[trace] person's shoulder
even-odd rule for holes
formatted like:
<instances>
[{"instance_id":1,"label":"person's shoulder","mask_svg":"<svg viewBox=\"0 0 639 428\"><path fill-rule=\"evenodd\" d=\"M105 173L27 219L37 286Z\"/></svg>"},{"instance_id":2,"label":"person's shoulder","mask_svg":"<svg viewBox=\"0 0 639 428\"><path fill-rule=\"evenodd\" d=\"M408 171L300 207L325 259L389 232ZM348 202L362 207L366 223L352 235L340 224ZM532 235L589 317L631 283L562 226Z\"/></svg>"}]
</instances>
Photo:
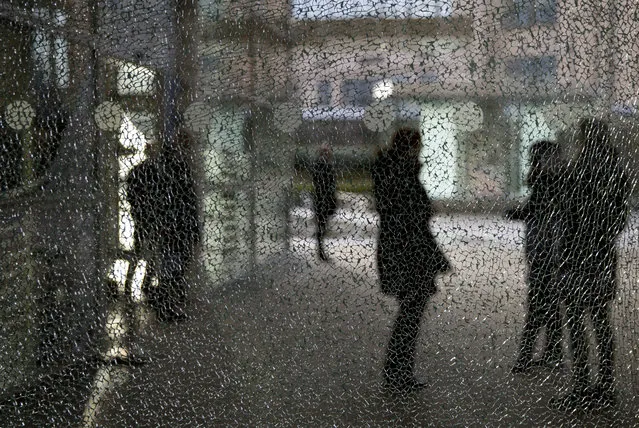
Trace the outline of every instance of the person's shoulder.
<instances>
[{"instance_id":1,"label":"person's shoulder","mask_svg":"<svg viewBox=\"0 0 639 428\"><path fill-rule=\"evenodd\" d=\"M129 172L127 176L127 180L131 180L139 178L142 174L142 173L146 168L145 162L143 162L139 164L134 166Z\"/></svg>"},{"instance_id":2,"label":"person's shoulder","mask_svg":"<svg viewBox=\"0 0 639 428\"><path fill-rule=\"evenodd\" d=\"M380 174L384 174L389 169L392 162L391 158L387 152L380 152L374 159L372 165L371 170L372 168L373 173Z\"/></svg>"},{"instance_id":3,"label":"person's shoulder","mask_svg":"<svg viewBox=\"0 0 639 428\"><path fill-rule=\"evenodd\" d=\"M325 160L321 158L320 158L313 160L312 164L311 164L313 169L318 170L325 168L330 164Z\"/></svg>"},{"instance_id":4,"label":"person's shoulder","mask_svg":"<svg viewBox=\"0 0 639 428\"><path fill-rule=\"evenodd\" d=\"M375 157L374 164L380 165L381 166L385 166L390 164L394 161L395 157L391 151L387 149L383 149L378 151Z\"/></svg>"}]
</instances>

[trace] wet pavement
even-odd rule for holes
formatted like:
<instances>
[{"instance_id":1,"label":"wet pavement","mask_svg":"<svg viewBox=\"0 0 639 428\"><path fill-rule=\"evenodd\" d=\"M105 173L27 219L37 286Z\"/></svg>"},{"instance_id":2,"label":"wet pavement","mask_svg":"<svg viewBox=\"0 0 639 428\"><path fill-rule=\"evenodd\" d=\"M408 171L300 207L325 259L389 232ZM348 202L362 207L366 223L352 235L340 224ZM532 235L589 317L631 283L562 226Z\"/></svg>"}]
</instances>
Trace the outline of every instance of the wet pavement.
<instances>
[{"instance_id":1,"label":"wet pavement","mask_svg":"<svg viewBox=\"0 0 639 428\"><path fill-rule=\"evenodd\" d=\"M614 310L617 343L618 406L608 411L569 413L549 408L547 401L568 389L569 369L553 372L542 368L530 375L510 374L524 317L525 296L521 225L493 216L447 215L436 218L433 228L456 269L438 280L440 292L429 302L418 346L417 374L429 387L406 397L394 397L384 390L381 380L381 366L397 303L379 292L374 259L376 219L367 200L341 194L343 204L332 223L326 246L331 260L327 264L316 258L312 217L308 205L295 208L291 214L291 249L266 260L254 273L223 286L190 293L189 320L178 324L159 324L141 302L135 307L136 333L128 339L135 353L146 361L141 366L103 365L93 374L90 388L82 389L85 404L80 418L86 426L120 427L125 426L509 426L639 426L639 327L639 300L634 289L637 278L634 262L639 246L633 233L626 233L620 240L622 256L619 299Z\"/></svg>"}]
</instances>

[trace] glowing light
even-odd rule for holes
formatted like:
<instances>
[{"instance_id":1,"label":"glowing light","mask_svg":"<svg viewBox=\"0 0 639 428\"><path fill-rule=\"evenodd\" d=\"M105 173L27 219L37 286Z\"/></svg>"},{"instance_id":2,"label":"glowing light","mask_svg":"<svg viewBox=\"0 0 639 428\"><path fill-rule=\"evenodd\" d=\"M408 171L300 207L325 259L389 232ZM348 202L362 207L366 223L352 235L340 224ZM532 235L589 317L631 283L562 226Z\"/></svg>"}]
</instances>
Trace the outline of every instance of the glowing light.
<instances>
[{"instance_id":1,"label":"glowing light","mask_svg":"<svg viewBox=\"0 0 639 428\"><path fill-rule=\"evenodd\" d=\"M131 296L134 301L138 302L142 300L142 286L146 273L147 262L141 259L136 266L132 280L131 289L132 296Z\"/></svg>"},{"instance_id":2,"label":"glowing light","mask_svg":"<svg viewBox=\"0 0 639 428\"><path fill-rule=\"evenodd\" d=\"M380 100L385 99L389 97L393 94L393 85L392 81L388 80L383 80L376 83L372 90L372 95L375 99Z\"/></svg>"},{"instance_id":3,"label":"glowing light","mask_svg":"<svg viewBox=\"0 0 639 428\"><path fill-rule=\"evenodd\" d=\"M454 197L457 191L458 181L458 174L459 144L458 137L459 129L454 120L457 106L451 103L427 103L422 106L421 117L421 127L423 147L421 155L424 161L424 165L421 171L421 179L431 196L436 199L442 198L446 199Z\"/></svg>"},{"instance_id":4,"label":"glowing light","mask_svg":"<svg viewBox=\"0 0 639 428\"><path fill-rule=\"evenodd\" d=\"M118 259L113 264L107 275L109 279L115 281L118 285L118 290L121 294L124 293L126 279L127 273L129 266L128 260Z\"/></svg>"},{"instance_id":5,"label":"glowing light","mask_svg":"<svg viewBox=\"0 0 639 428\"><path fill-rule=\"evenodd\" d=\"M100 104L96 109L94 115L94 119L99 129L106 131L116 131L120 129L124 112L121 106L113 102L107 101Z\"/></svg>"},{"instance_id":6,"label":"glowing light","mask_svg":"<svg viewBox=\"0 0 639 428\"><path fill-rule=\"evenodd\" d=\"M131 213L130 205L124 197L125 191L123 186L121 186L119 194L120 193L119 226L119 242L122 248L129 251L133 250L134 246L134 222Z\"/></svg>"},{"instance_id":7,"label":"glowing light","mask_svg":"<svg viewBox=\"0 0 639 428\"><path fill-rule=\"evenodd\" d=\"M16 130L22 130L30 127L35 115L35 109L26 101L16 101L9 104L6 108L6 123L12 128Z\"/></svg>"},{"instance_id":8,"label":"glowing light","mask_svg":"<svg viewBox=\"0 0 639 428\"><path fill-rule=\"evenodd\" d=\"M153 70L130 63L122 63L118 69L117 80L117 90L120 95L130 95L150 93L154 91L154 86L156 74Z\"/></svg>"}]
</instances>

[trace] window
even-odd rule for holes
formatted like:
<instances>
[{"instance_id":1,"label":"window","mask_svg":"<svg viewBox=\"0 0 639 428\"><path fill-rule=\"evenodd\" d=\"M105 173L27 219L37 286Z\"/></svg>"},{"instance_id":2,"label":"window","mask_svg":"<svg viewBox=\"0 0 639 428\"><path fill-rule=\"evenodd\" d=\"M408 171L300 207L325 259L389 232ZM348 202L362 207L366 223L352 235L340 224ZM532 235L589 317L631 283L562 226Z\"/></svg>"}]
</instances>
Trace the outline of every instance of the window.
<instances>
[{"instance_id":1,"label":"window","mask_svg":"<svg viewBox=\"0 0 639 428\"><path fill-rule=\"evenodd\" d=\"M342 85L343 104L347 106L364 107L369 105L373 102L372 90L373 82L365 80L345 80Z\"/></svg>"},{"instance_id":2,"label":"window","mask_svg":"<svg viewBox=\"0 0 639 428\"><path fill-rule=\"evenodd\" d=\"M36 30L34 35L33 48L33 56L37 72L37 76L41 83L55 83L58 88L68 88L70 79L70 72L68 54L69 48L68 41L62 37L54 36L48 31L40 30ZM66 23L66 16L61 12L57 11L39 10L36 14L54 22L56 27L63 27Z\"/></svg>"},{"instance_id":3,"label":"window","mask_svg":"<svg viewBox=\"0 0 639 428\"><path fill-rule=\"evenodd\" d=\"M512 59L506 62L506 73L517 82L527 86L546 85L555 85L557 77L557 62L555 56L542 56L538 57L525 57Z\"/></svg>"},{"instance_id":4,"label":"window","mask_svg":"<svg viewBox=\"0 0 639 428\"><path fill-rule=\"evenodd\" d=\"M370 18L408 19L442 17L450 16L452 12L452 0L396 0L392 2L381 2L373 0L346 0L338 2L331 0L293 0L293 18L301 20L326 20Z\"/></svg>"},{"instance_id":5,"label":"window","mask_svg":"<svg viewBox=\"0 0 639 428\"><path fill-rule=\"evenodd\" d=\"M331 91L332 87L331 83L327 81L323 81L318 84L318 102L320 106L329 106L331 103Z\"/></svg>"},{"instance_id":6,"label":"window","mask_svg":"<svg viewBox=\"0 0 639 428\"><path fill-rule=\"evenodd\" d=\"M154 90L154 85L156 81L156 75L154 71L144 67L139 66L135 64L122 62L118 69L117 78L117 90L120 95L152 94Z\"/></svg>"},{"instance_id":7,"label":"window","mask_svg":"<svg viewBox=\"0 0 639 428\"><path fill-rule=\"evenodd\" d=\"M512 26L521 27L526 27L538 24L551 24L556 22L557 10L557 0L513 0L511 12L508 17L508 20Z\"/></svg>"}]
</instances>

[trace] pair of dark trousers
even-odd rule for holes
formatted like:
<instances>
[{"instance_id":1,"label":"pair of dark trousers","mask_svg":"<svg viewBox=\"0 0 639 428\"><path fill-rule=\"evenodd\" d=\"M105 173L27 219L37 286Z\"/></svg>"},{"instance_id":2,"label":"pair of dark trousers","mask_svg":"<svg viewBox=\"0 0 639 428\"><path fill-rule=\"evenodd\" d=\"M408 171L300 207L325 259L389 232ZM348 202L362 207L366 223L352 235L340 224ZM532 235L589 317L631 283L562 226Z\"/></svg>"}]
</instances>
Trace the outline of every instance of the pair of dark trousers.
<instances>
[{"instance_id":1,"label":"pair of dark trousers","mask_svg":"<svg viewBox=\"0 0 639 428\"><path fill-rule=\"evenodd\" d=\"M384 373L387 381L394 383L406 382L413 377L415 358L416 345L419 333L420 326L423 314L429 295L420 291L407 295L400 299L399 311L389 340L386 359L384 369Z\"/></svg>"},{"instance_id":2,"label":"pair of dark trousers","mask_svg":"<svg viewBox=\"0 0 639 428\"><path fill-rule=\"evenodd\" d=\"M326 259L327 257L325 253L323 240L327 230L327 226L329 214L321 211L316 214L317 227L317 231L316 235L318 246L318 250L319 254L322 259Z\"/></svg>"},{"instance_id":3,"label":"pair of dark trousers","mask_svg":"<svg viewBox=\"0 0 639 428\"><path fill-rule=\"evenodd\" d=\"M586 391L590 385L590 372L588 362L588 340L586 332L586 320L589 313L591 317L597 344L599 369L598 378L599 386L605 390L612 390L614 386L614 346L613 333L610 318L610 307L607 301L597 305L590 305L577 301L567 302L567 313L573 356L573 387L576 392L581 393Z\"/></svg>"},{"instance_id":4,"label":"pair of dark trousers","mask_svg":"<svg viewBox=\"0 0 639 428\"><path fill-rule=\"evenodd\" d=\"M560 298L554 284L554 270L542 264L531 264L530 268L527 316L522 336L520 352L518 361L523 365L532 363L535 343L542 328L546 326L546 344L542 358L545 362L560 363L562 354L562 318L560 310Z\"/></svg>"},{"instance_id":5,"label":"pair of dark trousers","mask_svg":"<svg viewBox=\"0 0 639 428\"><path fill-rule=\"evenodd\" d=\"M186 303L186 282L185 275L192 258L191 251L180 248L178 249L164 247L162 251L158 275L158 289L156 293L155 305L159 312L171 314L181 311Z\"/></svg>"},{"instance_id":6,"label":"pair of dark trousers","mask_svg":"<svg viewBox=\"0 0 639 428\"><path fill-rule=\"evenodd\" d=\"M324 212L318 212L316 215L317 229L317 233L316 235L319 241L322 241L326 233L327 229L327 225L329 217L329 214Z\"/></svg>"}]
</instances>

